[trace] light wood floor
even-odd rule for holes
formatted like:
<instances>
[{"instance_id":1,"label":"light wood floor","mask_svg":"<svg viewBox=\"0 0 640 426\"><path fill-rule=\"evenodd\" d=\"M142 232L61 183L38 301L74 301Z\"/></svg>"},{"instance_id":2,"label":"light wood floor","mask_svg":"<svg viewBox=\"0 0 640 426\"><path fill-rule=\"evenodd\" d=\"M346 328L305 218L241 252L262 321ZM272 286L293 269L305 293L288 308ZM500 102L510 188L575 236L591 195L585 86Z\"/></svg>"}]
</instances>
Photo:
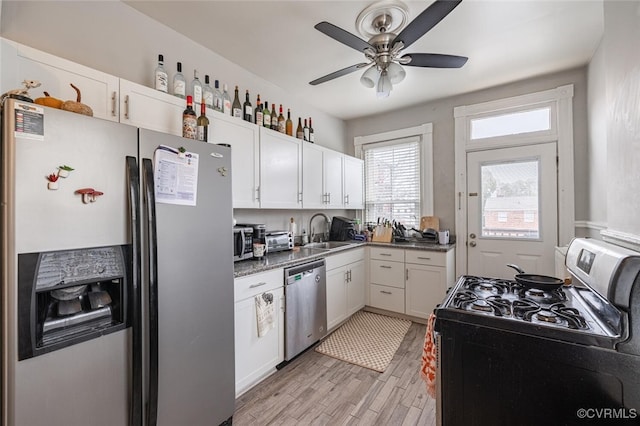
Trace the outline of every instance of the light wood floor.
<instances>
[{"instance_id":1,"label":"light wood floor","mask_svg":"<svg viewBox=\"0 0 640 426\"><path fill-rule=\"evenodd\" d=\"M427 395L424 381L420 377L420 362L426 326L413 323L389 366L383 374L335 359L319 353L312 348L236 400L236 409L233 420L234 425L410 425L435 426L435 401Z\"/></svg>"}]
</instances>

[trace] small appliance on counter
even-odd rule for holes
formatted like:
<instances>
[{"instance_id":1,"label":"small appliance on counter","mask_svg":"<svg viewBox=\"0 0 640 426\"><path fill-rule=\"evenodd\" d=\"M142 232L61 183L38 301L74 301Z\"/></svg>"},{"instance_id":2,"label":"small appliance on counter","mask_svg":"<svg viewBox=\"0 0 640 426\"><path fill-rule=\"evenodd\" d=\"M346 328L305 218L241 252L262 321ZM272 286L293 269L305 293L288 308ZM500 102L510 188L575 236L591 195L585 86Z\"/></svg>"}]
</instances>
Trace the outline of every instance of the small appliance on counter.
<instances>
[{"instance_id":1,"label":"small appliance on counter","mask_svg":"<svg viewBox=\"0 0 640 426\"><path fill-rule=\"evenodd\" d=\"M242 225L233 226L233 234L234 238L233 247L234 252L233 257L234 262L246 259L253 258L253 236L254 228Z\"/></svg>"},{"instance_id":2,"label":"small appliance on counter","mask_svg":"<svg viewBox=\"0 0 640 426\"><path fill-rule=\"evenodd\" d=\"M253 243L265 244L266 226L265 224L246 224L238 224L239 227L252 228Z\"/></svg>"},{"instance_id":3,"label":"small appliance on counter","mask_svg":"<svg viewBox=\"0 0 640 426\"><path fill-rule=\"evenodd\" d=\"M292 250L294 246L294 239L292 233L289 231L271 231L266 233L265 240L266 248L266 252L269 253Z\"/></svg>"},{"instance_id":4,"label":"small appliance on counter","mask_svg":"<svg viewBox=\"0 0 640 426\"><path fill-rule=\"evenodd\" d=\"M330 241L344 241L353 240L356 234L355 219L348 218L339 216L334 216L331 223L329 238Z\"/></svg>"}]
</instances>

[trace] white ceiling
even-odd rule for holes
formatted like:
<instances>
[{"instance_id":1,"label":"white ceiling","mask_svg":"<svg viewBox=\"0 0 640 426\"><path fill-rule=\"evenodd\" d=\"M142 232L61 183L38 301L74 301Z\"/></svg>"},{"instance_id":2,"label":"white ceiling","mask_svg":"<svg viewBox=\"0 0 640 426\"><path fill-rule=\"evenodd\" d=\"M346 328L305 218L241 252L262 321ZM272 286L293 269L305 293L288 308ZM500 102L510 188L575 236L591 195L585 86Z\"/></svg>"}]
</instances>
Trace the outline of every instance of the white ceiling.
<instances>
[{"instance_id":1,"label":"white ceiling","mask_svg":"<svg viewBox=\"0 0 640 426\"><path fill-rule=\"evenodd\" d=\"M603 30L603 0L465 0L435 27L407 49L403 53L443 53L470 57L462 69L438 69L406 67L406 79L394 87L389 98L377 99L374 90L366 88L358 81L364 69L313 87L308 82L342 68L365 61L364 55L313 29L318 22L327 21L359 36L355 22L359 13L375 1L266 1L135 1L126 2L143 13L172 28L256 75L298 96L322 111L345 120L383 112L586 64L598 46ZM406 2L410 21L431 4L431 0Z\"/></svg>"}]
</instances>

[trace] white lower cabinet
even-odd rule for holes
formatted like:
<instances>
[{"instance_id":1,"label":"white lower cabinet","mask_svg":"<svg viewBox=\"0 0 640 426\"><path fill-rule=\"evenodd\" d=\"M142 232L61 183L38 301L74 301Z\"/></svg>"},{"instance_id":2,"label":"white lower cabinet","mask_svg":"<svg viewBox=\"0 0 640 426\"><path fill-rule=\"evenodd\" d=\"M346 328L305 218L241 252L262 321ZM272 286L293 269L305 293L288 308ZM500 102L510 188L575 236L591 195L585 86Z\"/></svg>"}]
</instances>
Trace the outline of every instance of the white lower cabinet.
<instances>
[{"instance_id":1,"label":"white lower cabinet","mask_svg":"<svg viewBox=\"0 0 640 426\"><path fill-rule=\"evenodd\" d=\"M236 396L240 395L259 382L268 375L276 371L275 367L284 360L284 275L283 268L236 279L234 284L235 294L235 374ZM255 296L260 295L265 292L273 294L277 319L275 328L269 331L262 338L258 336Z\"/></svg>"},{"instance_id":2,"label":"white lower cabinet","mask_svg":"<svg viewBox=\"0 0 640 426\"><path fill-rule=\"evenodd\" d=\"M445 268L441 267L406 264L407 276L405 287L406 298L405 309L405 314L427 319L437 304L442 302L446 294L447 285L451 285L452 283L447 284Z\"/></svg>"},{"instance_id":3,"label":"white lower cabinet","mask_svg":"<svg viewBox=\"0 0 640 426\"><path fill-rule=\"evenodd\" d=\"M364 248L358 248L339 254L332 255L326 258L327 277L326 281L327 303L327 329L331 330L340 324L354 313L361 309L365 304L365 285Z\"/></svg>"}]
</instances>

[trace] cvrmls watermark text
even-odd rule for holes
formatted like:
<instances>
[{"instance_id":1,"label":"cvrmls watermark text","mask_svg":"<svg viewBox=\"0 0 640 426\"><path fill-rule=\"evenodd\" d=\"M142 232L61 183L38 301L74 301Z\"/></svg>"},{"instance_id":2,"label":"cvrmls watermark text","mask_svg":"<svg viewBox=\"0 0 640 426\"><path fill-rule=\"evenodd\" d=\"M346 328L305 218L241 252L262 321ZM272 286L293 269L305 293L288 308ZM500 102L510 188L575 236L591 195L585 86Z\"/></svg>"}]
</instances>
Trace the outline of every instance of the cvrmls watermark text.
<instances>
[{"instance_id":1,"label":"cvrmls watermark text","mask_svg":"<svg viewBox=\"0 0 640 426\"><path fill-rule=\"evenodd\" d=\"M577 417L581 419L634 419L638 417L638 413L636 409L632 408L631 409L623 408L579 408L576 413Z\"/></svg>"}]
</instances>

